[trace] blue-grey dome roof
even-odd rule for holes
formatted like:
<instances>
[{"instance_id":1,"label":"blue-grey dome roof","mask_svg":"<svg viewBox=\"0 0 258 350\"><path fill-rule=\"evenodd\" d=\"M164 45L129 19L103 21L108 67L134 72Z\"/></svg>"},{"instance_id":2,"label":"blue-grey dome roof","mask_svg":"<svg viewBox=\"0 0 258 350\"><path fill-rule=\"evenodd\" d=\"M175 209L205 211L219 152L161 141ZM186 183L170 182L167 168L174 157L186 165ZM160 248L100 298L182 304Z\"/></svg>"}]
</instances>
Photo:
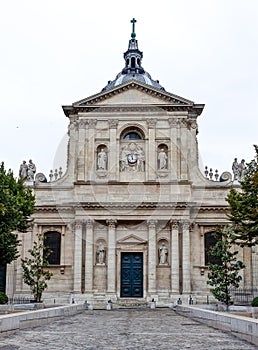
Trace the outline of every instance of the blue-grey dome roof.
<instances>
[{"instance_id":1,"label":"blue-grey dome roof","mask_svg":"<svg viewBox=\"0 0 258 350\"><path fill-rule=\"evenodd\" d=\"M145 71L141 65L143 55L141 51L139 51L138 47L138 43L136 39L135 40L136 35L134 29L134 25L136 21L134 18L131 22L133 23L133 31L131 35L131 40L130 38L129 43L128 50L124 54L125 66L121 72L116 76L115 80L109 81L107 85L101 90L104 91L111 89L124 83L131 80L135 80L140 82L151 86L164 91L165 89L160 85L158 80L153 80L148 72Z\"/></svg>"}]
</instances>

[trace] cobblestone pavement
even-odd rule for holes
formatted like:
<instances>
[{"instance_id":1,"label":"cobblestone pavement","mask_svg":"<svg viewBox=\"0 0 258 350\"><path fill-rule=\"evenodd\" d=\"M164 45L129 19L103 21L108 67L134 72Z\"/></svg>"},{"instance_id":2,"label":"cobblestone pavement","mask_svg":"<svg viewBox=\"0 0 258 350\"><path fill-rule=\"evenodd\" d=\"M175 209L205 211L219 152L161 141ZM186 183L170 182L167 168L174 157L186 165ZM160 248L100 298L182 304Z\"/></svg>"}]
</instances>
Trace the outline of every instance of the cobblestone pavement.
<instances>
[{"instance_id":1,"label":"cobblestone pavement","mask_svg":"<svg viewBox=\"0 0 258 350\"><path fill-rule=\"evenodd\" d=\"M0 338L0 350L54 350L58 349L71 350L114 350L118 349L129 350L150 350L154 349L179 350L187 349L198 350L241 350L258 349L258 347L240 340L229 334L211 328L193 320L177 314L171 309L140 310L134 309L122 310L87 310L81 314L51 322L47 325L20 331L7 337Z\"/></svg>"}]
</instances>

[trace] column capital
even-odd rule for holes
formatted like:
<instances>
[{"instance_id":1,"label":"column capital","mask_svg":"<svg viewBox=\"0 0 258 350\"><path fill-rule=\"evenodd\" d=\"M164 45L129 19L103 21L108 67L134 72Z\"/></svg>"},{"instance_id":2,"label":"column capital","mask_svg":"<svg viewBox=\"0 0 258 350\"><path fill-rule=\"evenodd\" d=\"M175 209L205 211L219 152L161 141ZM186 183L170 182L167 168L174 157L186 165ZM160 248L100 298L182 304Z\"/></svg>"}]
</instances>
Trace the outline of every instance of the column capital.
<instances>
[{"instance_id":1,"label":"column capital","mask_svg":"<svg viewBox=\"0 0 258 350\"><path fill-rule=\"evenodd\" d=\"M183 230L189 230L190 228L190 221L186 220L182 220L184 221L181 221L181 225Z\"/></svg>"},{"instance_id":2,"label":"column capital","mask_svg":"<svg viewBox=\"0 0 258 350\"><path fill-rule=\"evenodd\" d=\"M85 129L87 124L87 121L85 119L82 119L78 120L77 124L78 123L79 130L80 129Z\"/></svg>"},{"instance_id":3,"label":"column capital","mask_svg":"<svg viewBox=\"0 0 258 350\"><path fill-rule=\"evenodd\" d=\"M88 229L92 229L94 225L94 220L90 219L87 219L85 222L87 230Z\"/></svg>"},{"instance_id":4,"label":"column capital","mask_svg":"<svg viewBox=\"0 0 258 350\"><path fill-rule=\"evenodd\" d=\"M150 229L153 228L153 229L157 227L156 226L158 222L158 220L150 219L152 220L147 220L147 224Z\"/></svg>"},{"instance_id":5,"label":"column capital","mask_svg":"<svg viewBox=\"0 0 258 350\"><path fill-rule=\"evenodd\" d=\"M93 120L88 120L88 122L89 128L95 129L93 128L95 128L97 123L97 119L91 119Z\"/></svg>"},{"instance_id":6,"label":"column capital","mask_svg":"<svg viewBox=\"0 0 258 350\"><path fill-rule=\"evenodd\" d=\"M171 220L170 223L172 231L173 230L178 230L179 228L179 222L175 220Z\"/></svg>"},{"instance_id":7,"label":"column capital","mask_svg":"<svg viewBox=\"0 0 258 350\"><path fill-rule=\"evenodd\" d=\"M148 124L149 129L154 129L156 125L157 121L157 119L156 119L151 118L146 120L147 122L147 126Z\"/></svg>"},{"instance_id":8,"label":"column capital","mask_svg":"<svg viewBox=\"0 0 258 350\"><path fill-rule=\"evenodd\" d=\"M179 119L175 118L169 118L168 121L171 128L178 128L180 127L180 123Z\"/></svg>"},{"instance_id":9,"label":"column capital","mask_svg":"<svg viewBox=\"0 0 258 350\"><path fill-rule=\"evenodd\" d=\"M109 120L109 127L115 129L116 129L119 121L117 120L119 119L114 119L116 120Z\"/></svg>"},{"instance_id":10,"label":"column capital","mask_svg":"<svg viewBox=\"0 0 258 350\"><path fill-rule=\"evenodd\" d=\"M74 221L73 224L76 230L77 229L82 229L83 224L83 220L80 220L78 219Z\"/></svg>"},{"instance_id":11,"label":"column capital","mask_svg":"<svg viewBox=\"0 0 258 350\"><path fill-rule=\"evenodd\" d=\"M109 228L115 228L117 224L117 220L113 219L107 219L106 222Z\"/></svg>"}]
</instances>

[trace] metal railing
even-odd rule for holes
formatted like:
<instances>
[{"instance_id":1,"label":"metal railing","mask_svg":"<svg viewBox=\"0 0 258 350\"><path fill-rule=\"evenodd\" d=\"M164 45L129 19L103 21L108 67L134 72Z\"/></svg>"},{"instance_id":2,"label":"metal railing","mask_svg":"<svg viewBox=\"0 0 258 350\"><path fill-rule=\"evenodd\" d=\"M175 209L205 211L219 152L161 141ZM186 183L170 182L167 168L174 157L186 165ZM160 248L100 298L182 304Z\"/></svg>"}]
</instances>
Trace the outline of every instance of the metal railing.
<instances>
[{"instance_id":1,"label":"metal railing","mask_svg":"<svg viewBox=\"0 0 258 350\"><path fill-rule=\"evenodd\" d=\"M254 288L231 288L230 290L231 298L234 304L237 305L251 305L251 303L254 297L258 296L258 288L256 287L252 287Z\"/></svg>"},{"instance_id":2,"label":"metal railing","mask_svg":"<svg viewBox=\"0 0 258 350\"><path fill-rule=\"evenodd\" d=\"M9 297L8 302L8 304L12 304L10 305L17 304L27 304L34 303L35 301L33 297Z\"/></svg>"}]
</instances>

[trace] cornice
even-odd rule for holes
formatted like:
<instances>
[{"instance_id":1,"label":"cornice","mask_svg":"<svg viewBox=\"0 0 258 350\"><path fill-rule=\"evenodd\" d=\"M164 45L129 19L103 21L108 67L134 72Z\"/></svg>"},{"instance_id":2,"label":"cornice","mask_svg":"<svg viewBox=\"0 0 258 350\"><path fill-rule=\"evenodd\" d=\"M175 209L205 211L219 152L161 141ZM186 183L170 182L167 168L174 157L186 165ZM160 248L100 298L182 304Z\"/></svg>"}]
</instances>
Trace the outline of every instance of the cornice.
<instances>
[{"instance_id":1,"label":"cornice","mask_svg":"<svg viewBox=\"0 0 258 350\"><path fill-rule=\"evenodd\" d=\"M74 210L73 206L63 206L65 207L59 206L52 206L54 205L48 206L37 206L36 204L35 208L34 213L47 212L58 213L63 212L68 212L70 213L74 211Z\"/></svg>"},{"instance_id":2,"label":"cornice","mask_svg":"<svg viewBox=\"0 0 258 350\"><path fill-rule=\"evenodd\" d=\"M104 105L82 106L63 106L64 113L68 118L72 113L72 115L80 113L93 113L91 112L98 113L122 113L135 112L139 113L146 112L157 112L157 110L160 110L168 112L179 112L177 111L186 112L193 112L196 116L200 115L204 106L203 104L201 109L197 109L197 105L184 105L176 104L172 105L156 104L157 105L152 104L150 105L146 104L146 105Z\"/></svg>"},{"instance_id":3,"label":"cornice","mask_svg":"<svg viewBox=\"0 0 258 350\"><path fill-rule=\"evenodd\" d=\"M213 211L214 213L214 211L219 212L227 212L229 208L229 206L214 206L210 205L212 206L202 206L199 208L199 212L209 212Z\"/></svg>"}]
</instances>

